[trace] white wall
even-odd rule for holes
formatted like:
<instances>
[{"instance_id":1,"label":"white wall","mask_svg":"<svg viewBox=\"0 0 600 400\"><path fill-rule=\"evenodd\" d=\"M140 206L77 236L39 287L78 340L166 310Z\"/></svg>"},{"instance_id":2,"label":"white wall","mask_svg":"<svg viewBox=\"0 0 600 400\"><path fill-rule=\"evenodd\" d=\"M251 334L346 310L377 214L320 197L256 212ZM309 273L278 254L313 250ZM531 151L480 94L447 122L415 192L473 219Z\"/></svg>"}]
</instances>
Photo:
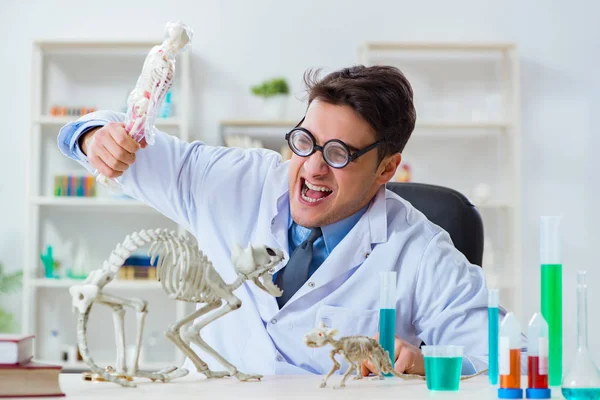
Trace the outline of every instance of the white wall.
<instances>
[{"instance_id":1,"label":"white wall","mask_svg":"<svg viewBox=\"0 0 600 400\"><path fill-rule=\"evenodd\" d=\"M591 133L597 125L600 108L600 80L598 74L600 38L596 17L600 11L600 3L593 1L548 2L516 1L493 2L469 1L328 1L306 0L301 2L257 0L201 1L124 1L104 0L100 2L0 0L0 35L2 39L0 115L4 124L0 132L4 144L0 159L2 174L0 220L0 260L11 269L21 268L25 210L25 137L28 133L30 44L35 39L77 38L102 39L155 39L168 19L181 19L193 27L194 103L193 137L217 144L217 120L229 117L251 116L257 105L248 93L248 87L264 78L282 74L288 78L294 91L301 95L301 75L307 67L337 68L355 63L357 45L363 40L513 41L518 44L521 56L522 106L522 165L524 265L523 279L530 284L524 295L524 321L539 308L538 217L545 214L564 214L564 277L565 357L569 361L575 338L575 320L574 278L577 268L589 268L590 344L600 362L600 322L595 304L600 303L600 270L595 263L595 245L600 239L597 226L600 221L600 190L595 173L600 171L596 153L600 145L600 137ZM4 299L5 306L19 315L19 298L14 296ZM298 101L289 116L295 118L301 113L303 106Z\"/></svg>"}]
</instances>

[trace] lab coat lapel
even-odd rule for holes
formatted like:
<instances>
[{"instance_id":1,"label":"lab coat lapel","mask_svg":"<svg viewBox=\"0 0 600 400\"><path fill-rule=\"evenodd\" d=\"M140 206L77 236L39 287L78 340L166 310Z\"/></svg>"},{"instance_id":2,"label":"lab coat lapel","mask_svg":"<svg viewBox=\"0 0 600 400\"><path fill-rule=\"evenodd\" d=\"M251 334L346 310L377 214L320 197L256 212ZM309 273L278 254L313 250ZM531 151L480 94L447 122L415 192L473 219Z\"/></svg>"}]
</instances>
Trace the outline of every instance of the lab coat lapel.
<instances>
[{"instance_id":1,"label":"lab coat lapel","mask_svg":"<svg viewBox=\"0 0 600 400\"><path fill-rule=\"evenodd\" d=\"M289 197L287 175L287 167L284 171L270 176L268 181L265 186L265 194L262 201L261 208L262 211L257 219L256 240L260 240L264 243L275 243L274 247L280 250L284 253L284 258L280 264L274 268L273 273L279 270L285 266L289 259L288 231L289 213ZM265 292L252 283L247 281L246 286L256 301L255 305L264 320L268 320L279 311L279 307L277 303L276 298Z\"/></svg>"},{"instance_id":2,"label":"lab coat lapel","mask_svg":"<svg viewBox=\"0 0 600 400\"><path fill-rule=\"evenodd\" d=\"M326 285L335 279L360 265L369 257L373 245L387 240L387 221L385 193L385 187L382 187L377 193L371 206L346 236L335 248L320 267L314 273L309 280L315 286L304 284L286 304L284 308L305 295Z\"/></svg>"}]
</instances>

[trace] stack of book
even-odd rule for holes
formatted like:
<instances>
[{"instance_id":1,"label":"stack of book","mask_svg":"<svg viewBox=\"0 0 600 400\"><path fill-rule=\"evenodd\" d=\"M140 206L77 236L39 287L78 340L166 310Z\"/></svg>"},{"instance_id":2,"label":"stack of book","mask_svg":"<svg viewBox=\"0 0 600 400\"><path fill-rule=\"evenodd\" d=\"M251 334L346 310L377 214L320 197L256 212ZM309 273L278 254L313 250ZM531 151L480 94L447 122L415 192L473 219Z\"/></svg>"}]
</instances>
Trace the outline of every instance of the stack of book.
<instances>
[{"instance_id":1,"label":"stack of book","mask_svg":"<svg viewBox=\"0 0 600 400\"><path fill-rule=\"evenodd\" d=\"M0 397L31 397L64 396L59 384L59 377L62 367L54 365L43 364L33 361L33 335L20 335L0 334Z\"/></svg>"}]
</instances>

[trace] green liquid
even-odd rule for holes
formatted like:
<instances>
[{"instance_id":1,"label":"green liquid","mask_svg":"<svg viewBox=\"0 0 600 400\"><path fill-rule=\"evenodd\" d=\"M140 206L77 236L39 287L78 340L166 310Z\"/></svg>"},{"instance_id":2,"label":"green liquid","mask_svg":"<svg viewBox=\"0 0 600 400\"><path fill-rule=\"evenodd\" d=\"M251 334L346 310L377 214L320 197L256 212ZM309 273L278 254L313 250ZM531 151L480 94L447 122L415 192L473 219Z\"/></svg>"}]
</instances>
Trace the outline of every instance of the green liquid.
<instances>
[{"instance_id":1,"label":"green liquid","mask_svg":"<svg viewBox=\"0 0 600 400\"><path fill-rule=\"evenodd\" d=\"M396 318L396 314L395 309L380 309L380 317L379 338L379 342L383 349L389 353L392 369L394 366L394 360L395 338ZM393 376L390 374L384 374L384 376Z\"/></svg>"},{"instance_id":2,"label":"green liquid","mask_svg":"<svg viewBox=\"0 0 600 400\"><path fill-rule=\"evenodd\" d=\"M568 400L593 400L600 399L600 388L562 388L562 393L564 397Z\"/></svg>"},{"instance_id":3,"label":"green liquid","mask_svg":"<svg viewBox=\"0 0 600 400\"><path fill-rule=\"evenodd\" d=\"M548 325L549 341L549 357L548 361L549 373L549 386L560 386L562 378L562 264L541 264L541 312Z\"/></svg>"},{"instance_id":4,"label":"green liquid","mask_svg":"<svg viewBox=\"0 0 600 400\"><path fill-rule=\"evenodd\" d=\"M455 391L459 389L459 385L462 366L462 357L424 357L427 388L430 390L449 391Z\"/></svg>"}]
</instances>

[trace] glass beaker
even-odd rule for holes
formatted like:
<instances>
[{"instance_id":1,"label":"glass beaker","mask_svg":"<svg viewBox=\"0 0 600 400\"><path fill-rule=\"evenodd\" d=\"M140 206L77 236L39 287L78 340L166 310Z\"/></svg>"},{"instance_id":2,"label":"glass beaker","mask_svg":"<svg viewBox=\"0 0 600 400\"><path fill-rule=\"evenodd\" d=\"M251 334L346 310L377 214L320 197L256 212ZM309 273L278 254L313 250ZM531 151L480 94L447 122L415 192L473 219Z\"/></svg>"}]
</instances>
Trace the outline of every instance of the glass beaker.
<instances>
[{"instance_id":1,"label":"glass beaker","mask_svg":"<svg viewBox=\"0 0 600 400\"><path fill-rule=\"evenodd\" d=\"M444 346L434 346L428 345L421 348L424 358L426 382L428 390L439 391L457 391L459 387L462 365L463 352L464 350L463 346L456 346L452 345Z\"/></svg>"},{"instance_id":2,"label":"glass beaker","mask_svg":"<svg viewBox=\"0 0 600 400\"><path fill-rule=\"evenodd\" d=\"M589 352L588 346L587 325L587 294L586 271L579 271L577 278L577 349L574 361L570 367L568 373L563 380L562 385L562 393L565 398L569 400L590 399L600 399L600 373L593 361Z\"/></svg>"}]
</instances>

